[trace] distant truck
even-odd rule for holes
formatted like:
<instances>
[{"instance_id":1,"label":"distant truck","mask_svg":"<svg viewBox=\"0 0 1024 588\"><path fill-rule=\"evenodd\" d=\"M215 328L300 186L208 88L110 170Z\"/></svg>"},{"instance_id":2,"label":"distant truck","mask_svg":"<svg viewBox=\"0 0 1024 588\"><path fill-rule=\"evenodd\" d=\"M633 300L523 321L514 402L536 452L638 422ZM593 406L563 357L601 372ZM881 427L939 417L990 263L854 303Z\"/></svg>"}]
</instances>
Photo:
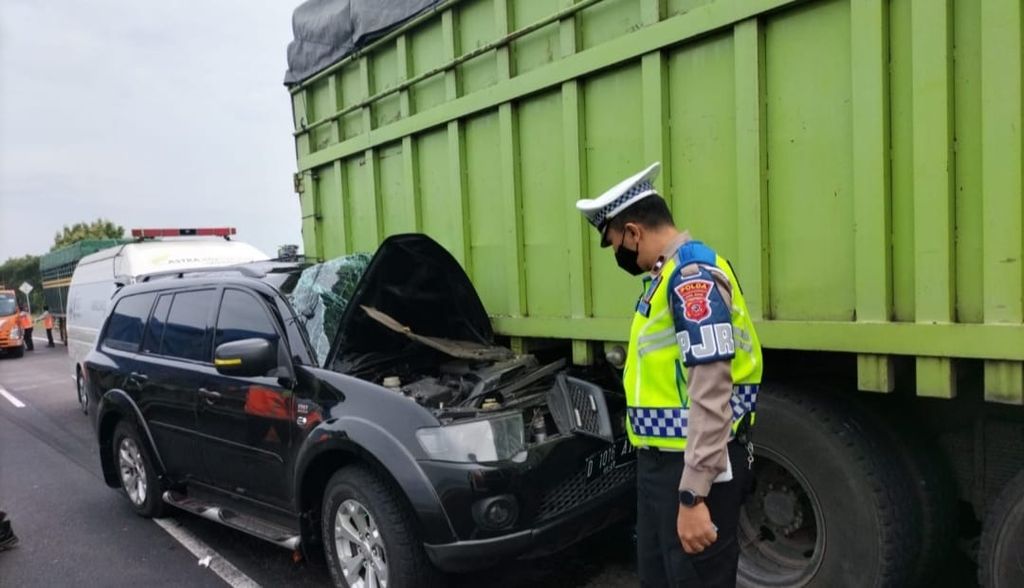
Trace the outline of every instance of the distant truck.
<instances>
[{"instance_id":1,"label":"distant truck","mask_svg":"<svg viewBox=\"0 0 1024 588\"><path fill-rule=\"evenodd\" d=\"M17 320L18 305L15 291L0 288L0 355L10 355L14 357L22 357L24 353L23 335Z\"/></svg>"},{"instance_id":2,"label":"distant truck","mask_svg":"<svg viewBox=\"0 0 1024 588\"><path fill-rule=\"evenodd\" d=\"M73 273L82 258L102 250L131 242L125 239L97 239L80 241L42 256L39 263L42 281L44 301L55 320L55 327L63 343L67 344L66 311L69 290Z\"/></svg>"}]
</instances>

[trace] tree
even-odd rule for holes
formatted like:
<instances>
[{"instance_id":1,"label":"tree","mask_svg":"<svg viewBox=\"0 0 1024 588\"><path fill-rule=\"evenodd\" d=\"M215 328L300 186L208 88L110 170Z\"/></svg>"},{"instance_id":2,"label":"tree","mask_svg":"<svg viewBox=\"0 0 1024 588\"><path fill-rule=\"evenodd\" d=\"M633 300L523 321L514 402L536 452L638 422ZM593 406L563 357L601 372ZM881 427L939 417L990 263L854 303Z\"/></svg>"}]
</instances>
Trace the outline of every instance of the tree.
<instances>
[{"instance_id":1,"label":"tree","mask_svg":"<svg viewBox=\"0 0 1024 588\"><path fill-rule=\"evenodd\" d=\"M79 241L90 239L119 239L124 238L125 229L121 226L117 225L106 219L100 218L91 223L76 223L70 227L64 224L62 231L55 233L54 244L49 251L53 251L73 244Z\"/></svg>"},{"instance_id":2,"label":"tree","mask_svg":"<svg viewBox=\"0 0 1024 588\"><path fill-rule=\"evenodd\" d=\"M39 269L39 257L30 255L16 258L10 258L0 265L0 284L7 288L15 290L24 282L30 283L34 288L31 293L31 305L34 312L38 309L42 309L43 302L41 280ZM25 302L25 297L20 291L16 295L19 303Z\"/></svg>"}]
</instances>

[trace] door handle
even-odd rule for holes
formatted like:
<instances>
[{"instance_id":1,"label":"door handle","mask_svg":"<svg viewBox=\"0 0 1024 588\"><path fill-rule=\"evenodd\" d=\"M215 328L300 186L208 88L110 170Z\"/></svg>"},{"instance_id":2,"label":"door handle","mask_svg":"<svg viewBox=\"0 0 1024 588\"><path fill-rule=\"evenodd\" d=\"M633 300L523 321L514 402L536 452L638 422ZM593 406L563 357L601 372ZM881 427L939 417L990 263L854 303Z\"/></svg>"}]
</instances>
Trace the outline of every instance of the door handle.
<instances>
[{"instance_id":1,"label":"door handle","mask_svg":"<svg viewBox=\"0 0 1024 588\"><path fill-rule=\"evenodd\" d=\"M222 394L216 391L209 390L205 388L199 388L198 393L209 406L213 404L222 398Z\"/></svg>"},{"instance_id":2,"label":"door handle","mask_svg":"<svg viewBox=\"0 0 1024 588\"><path fill-rule=\"evenodd\" d=\"M127 378L126 383L128 386L140 388L148 381L148 376L145 374L137 372L131 372Z\"/></svg>"}]
</instances>

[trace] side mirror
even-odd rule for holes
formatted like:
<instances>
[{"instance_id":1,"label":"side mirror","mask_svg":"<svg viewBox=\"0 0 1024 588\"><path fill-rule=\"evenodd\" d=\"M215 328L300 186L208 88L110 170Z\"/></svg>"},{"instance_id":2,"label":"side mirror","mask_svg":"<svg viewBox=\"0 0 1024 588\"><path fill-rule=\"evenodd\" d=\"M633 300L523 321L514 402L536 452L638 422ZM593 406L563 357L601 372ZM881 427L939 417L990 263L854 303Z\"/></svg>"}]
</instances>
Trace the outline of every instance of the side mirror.
<instances>
[{"instance_id":1,"label":"side mirror","mask_svg":"<svg viewBox=\"0 0 1024 588\"><path fill-rule=\"evenodd\" d=\"M214 364L218 372L224 375L240 377L260 377L267 376L278 367L278 360L277 353L270 341L259 338L250 338L222 344L215 349Z\"/></svg>"}]
</instances>

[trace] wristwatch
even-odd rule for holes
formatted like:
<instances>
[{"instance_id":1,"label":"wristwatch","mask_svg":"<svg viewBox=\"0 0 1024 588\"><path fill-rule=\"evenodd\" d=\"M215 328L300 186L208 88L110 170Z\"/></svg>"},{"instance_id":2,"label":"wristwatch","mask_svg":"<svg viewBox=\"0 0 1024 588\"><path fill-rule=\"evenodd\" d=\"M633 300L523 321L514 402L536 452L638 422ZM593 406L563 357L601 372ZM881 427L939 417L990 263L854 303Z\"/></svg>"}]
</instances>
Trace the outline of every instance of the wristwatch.
<instances>
[{"instance_id":1,"label":"wristwatch","mask_svg":"<svg viewBox=\"0 0 1024 588\"><path fill-rule=\"evenodd\" d=\"M679 500L681 505L683 506L692 508L704 501L704 497L697 495L694 491L687 489L679 490Z\"/></svg>"}]
</instances>

